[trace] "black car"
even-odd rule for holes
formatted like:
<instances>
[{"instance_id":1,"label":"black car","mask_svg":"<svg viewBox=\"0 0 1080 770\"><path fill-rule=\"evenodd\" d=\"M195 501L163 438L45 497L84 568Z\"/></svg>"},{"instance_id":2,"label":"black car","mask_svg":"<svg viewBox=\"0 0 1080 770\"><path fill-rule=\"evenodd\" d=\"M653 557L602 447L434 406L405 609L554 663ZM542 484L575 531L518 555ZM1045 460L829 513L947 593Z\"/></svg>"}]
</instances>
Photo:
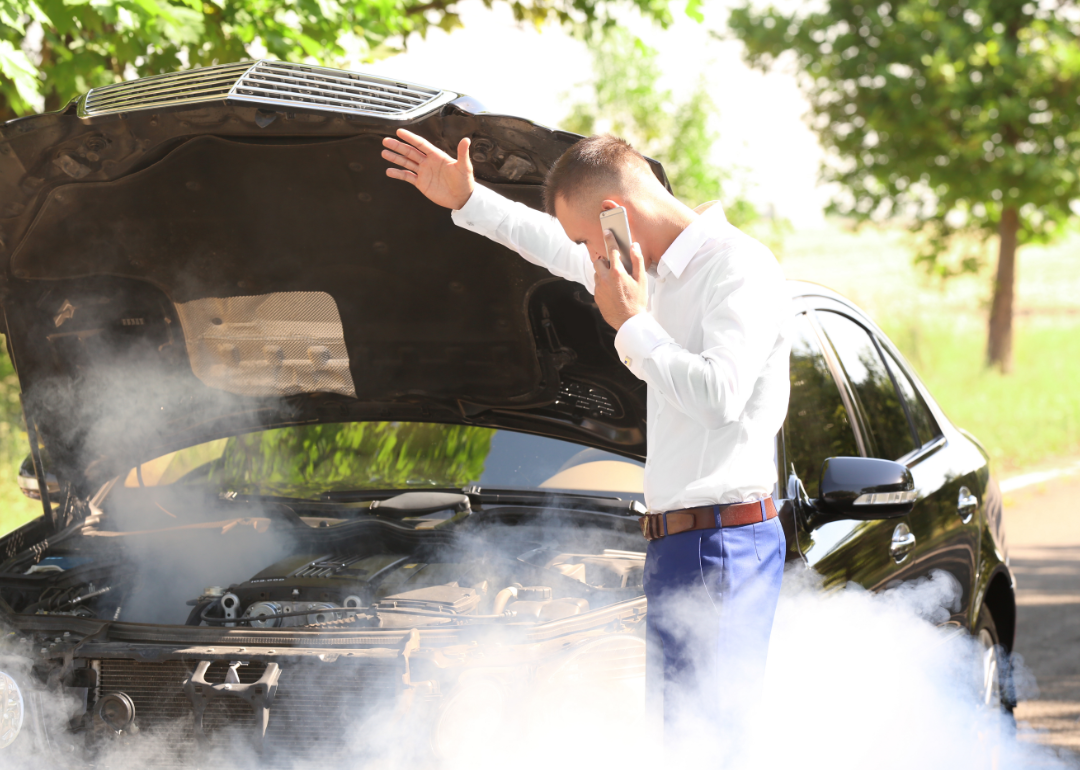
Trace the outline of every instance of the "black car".
<instances>
[{"instance_id":1,"label":"black car","mask_svg":"<svg viewBox=\"0 0 1080 770\"><path fill-rule=\"evenodd\" d=\"M620 365L608 327L587 292L452 224L446 212L384 175L380 140L402 125L448 150L470 136L477 178L507 196L538 208L546 169L579 137L494 113L459 94L351 72L261 60L201 69L96 88L61 111L8 122L0 139L0 290L6 338L23 394L40 518L0 540L0 756L91 765L125 742L163 740L172 762L199 764L206 751L260 752L261 767L363 756L377 733L352 728L390 718L412 721L420 762L436 761L460 747L462 703L498 705L537 683L569 692L595 682L637 688L644 661L641 516L646 387ZM985 645L987 702L1002 698L1001 653L1012 646L1016 608L1001 526L1001 500L981 446L949 421L885 335L854 306L821 287L792 282L791 412L777 444L777 487L792 561L804 561L833 586L853 581L875 590L941 570L955 578L963 595L945 622L978 635Z\"/></svg>"}]
</instances>

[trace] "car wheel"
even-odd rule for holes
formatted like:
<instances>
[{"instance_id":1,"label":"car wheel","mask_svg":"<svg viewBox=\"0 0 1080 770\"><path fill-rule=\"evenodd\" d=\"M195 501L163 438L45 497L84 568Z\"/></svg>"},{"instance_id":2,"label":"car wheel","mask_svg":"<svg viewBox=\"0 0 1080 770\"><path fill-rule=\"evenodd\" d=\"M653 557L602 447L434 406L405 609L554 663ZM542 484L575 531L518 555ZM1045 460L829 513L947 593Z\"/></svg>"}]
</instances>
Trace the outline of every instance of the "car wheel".
<instances>
[{"instance_id":1,"label":"car wheel","mask_svg":"<svg viewBox=\"0 0 1080 770\"><path fill-rule=\"evenodd\" d=\"M987 608L982 607L974 631L974 635L979 645L979 691L981 701L985 707L995 709L1001 708L1011 713L1015 705L1011 692L1008 653L1001 644L992 615Z\"/></svg>"}]
</instances>

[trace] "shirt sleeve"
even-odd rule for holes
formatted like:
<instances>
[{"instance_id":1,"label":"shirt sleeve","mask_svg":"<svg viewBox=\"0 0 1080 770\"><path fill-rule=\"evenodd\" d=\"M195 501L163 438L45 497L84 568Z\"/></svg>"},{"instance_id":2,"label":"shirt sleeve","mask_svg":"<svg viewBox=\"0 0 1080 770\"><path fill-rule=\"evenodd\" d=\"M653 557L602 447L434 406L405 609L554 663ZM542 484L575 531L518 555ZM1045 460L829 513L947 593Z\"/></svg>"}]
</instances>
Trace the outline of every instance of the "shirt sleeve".
<instances>
[{"instance_id":1,"label":"shirt sleeve","mask_svg":"<svg viewBox=\"0 0 1080 770\"><path fill-rule=\"evenodd\" d=\"M674 407L709 429L718 429L740 418L770 355L782 337L786 320L787 294L781 270L770 253L763 247L749 249L748 259L738 259L738 269L725 271L708 290L705 303L703 353L693 353L676 343L649 312L639 313L624 323L616 336L615 345L625 365Z\"/></svg>"},{"instance_id":2,"label":"shirt sleeve","mask_svg":"<svg viewBox=\"0 0 1080 770\"><path fill-rule=\"evenodd\" d=\"M570 240L556 219L523 204L512 201L477 183L467 203L460 209L452 212L452 219L456 225L484 236L517 252L528 261L545 268L555 275L584 285L590 293L594 293L595 272L587 248Z\"/></svg>"}]
</instances>

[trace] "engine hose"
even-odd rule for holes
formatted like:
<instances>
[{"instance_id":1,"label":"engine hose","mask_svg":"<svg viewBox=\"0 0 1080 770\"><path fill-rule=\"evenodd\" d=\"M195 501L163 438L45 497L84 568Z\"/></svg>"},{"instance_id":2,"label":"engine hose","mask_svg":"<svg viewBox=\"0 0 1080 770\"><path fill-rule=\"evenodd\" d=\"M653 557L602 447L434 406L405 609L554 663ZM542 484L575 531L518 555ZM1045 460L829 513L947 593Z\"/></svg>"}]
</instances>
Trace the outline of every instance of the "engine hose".
<instances>
[{"instance_id":1,"label":"engine hose","mask_svg":"<svg viewBox=\"0 0 1080 770\"><path fill-rule=\"evenodd\" d=\"M109 593L112 589L110 585L104 588L82 595L58 605L54 611L60 611L70 606L76 606L89 600L103 595Z\"/></svg>"},{"instance_id":2,"label":"engine hose","mask_svg":"<svg viewBox=\"0 0 1080 770\"><path fill-rule=\"evenodd\" d=\"M185 621L185 625L192 626L197 626L201 623L203 613L209 611L213 605L219 601L219 599L211 599L197 603Z\"/></svg>"},{"instance_id":3,"label":"engine hose","mask_svg":"<svg viewBox=\"0 0 1080 770\"><path fill-rule=\"evenodd\" d=\"M41 610L48 612L54 612L71 603L74 598L78 597L78 591L84 589L86 585L77 585L62 589L55 587L50 587L43 590L38 602L28 606L21 611L26 614L31 614Z\"/></svg>"}]
</instances>

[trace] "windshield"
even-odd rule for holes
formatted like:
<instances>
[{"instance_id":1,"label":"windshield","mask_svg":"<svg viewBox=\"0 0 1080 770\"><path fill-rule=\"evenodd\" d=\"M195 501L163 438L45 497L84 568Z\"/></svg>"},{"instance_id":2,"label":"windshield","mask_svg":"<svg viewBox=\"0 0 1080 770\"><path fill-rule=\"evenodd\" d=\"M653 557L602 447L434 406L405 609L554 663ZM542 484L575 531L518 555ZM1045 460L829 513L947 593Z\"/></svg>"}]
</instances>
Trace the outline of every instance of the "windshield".
<instances>
[{"instance_id":1,"label":"windshield","mask_svg":"<svg viewBox=\"0 0 1080 770\"><path fill-rule=\"evenodd\" d=\"M449 424L404 422L360 422L278 428L222 439L170 453L133 468L125 478L124 487L144 487L189 484L209 485L221 492L313 498L327 492L378 489L460 488L470 484L501 488L537 488L595 493L621 493L624 497L642 499L644 464L604 451L561 440L503 430Z\"/></svg>"}]
</instances>

